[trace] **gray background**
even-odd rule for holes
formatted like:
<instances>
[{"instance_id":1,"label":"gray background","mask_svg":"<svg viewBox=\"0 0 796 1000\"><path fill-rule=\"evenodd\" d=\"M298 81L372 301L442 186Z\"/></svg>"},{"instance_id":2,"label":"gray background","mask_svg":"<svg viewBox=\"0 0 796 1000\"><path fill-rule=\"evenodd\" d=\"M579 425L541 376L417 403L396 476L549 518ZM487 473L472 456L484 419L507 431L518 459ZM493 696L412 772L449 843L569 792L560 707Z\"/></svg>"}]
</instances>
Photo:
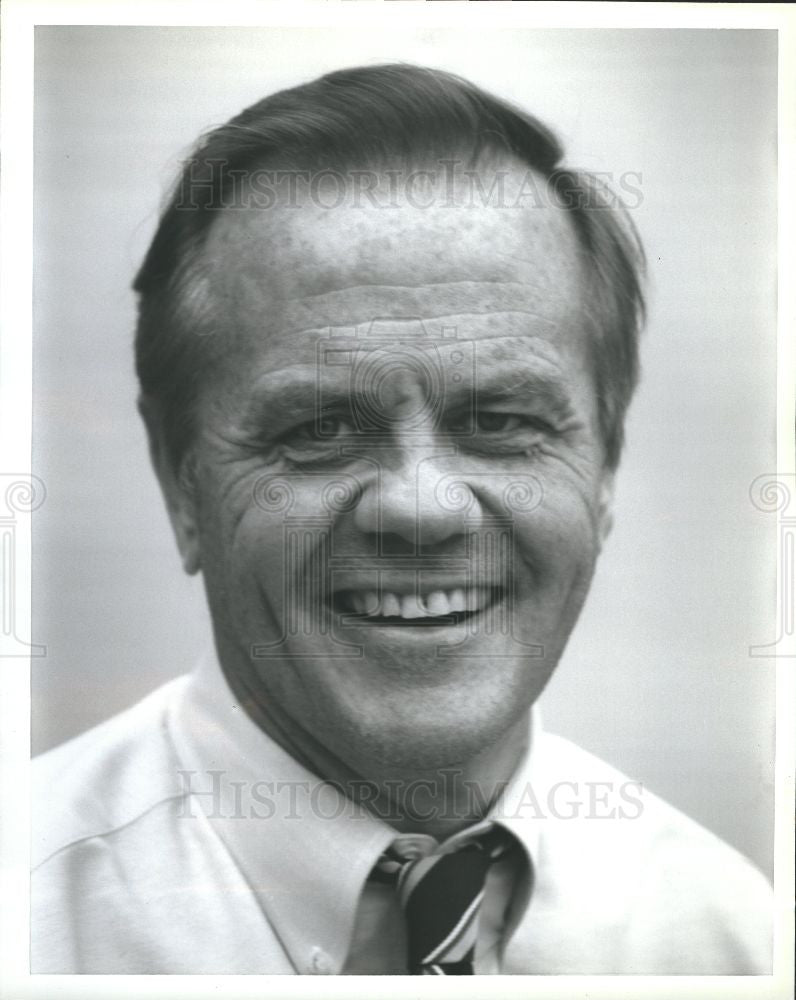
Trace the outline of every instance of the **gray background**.
<instances>
[{"instance_id":1,"label":"gray background","mask_svg":"<svg viewBox=\"0 0 796 1000\"><path fill-rule=\"evenodd\" d=\"M46 482L47 500L34 517L34 640L47 645L47 656L33 662L34 751L43 751L105 718L191 665L210 638L200 581L183 577L134 409L132 277L156 225L157 210L180 162L199 133L274 90L347 65L398 59L451 69L525 106L558 129L573 165L613 174L640 173L643 201L632 210L647 247L652 278L651 319L643 346L644 382L630 414L627 451L620 472L616 519L586 610L542 703L545 725L602 756L728 840L770 873L773 853L773 660L749 658L748 647L774 640L775 523L748 499L751 481L775 467L775 278L776 34L763 31L445 31L367 32L297 29L41 27L36 29L34 437L34 472Z\"/></svg>"}]
</instances>

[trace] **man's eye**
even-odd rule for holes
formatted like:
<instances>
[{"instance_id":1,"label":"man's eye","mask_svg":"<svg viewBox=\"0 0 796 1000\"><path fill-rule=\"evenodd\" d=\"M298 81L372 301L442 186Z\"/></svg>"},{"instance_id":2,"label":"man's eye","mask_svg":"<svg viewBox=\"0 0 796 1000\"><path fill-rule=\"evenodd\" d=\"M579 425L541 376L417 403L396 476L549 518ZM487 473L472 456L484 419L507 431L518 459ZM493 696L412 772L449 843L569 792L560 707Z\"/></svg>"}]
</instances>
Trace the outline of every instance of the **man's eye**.
<instances>
[{"instance_id":1,"label":"man's eye","mask_svg":"<svg viewBox=\"0 0 796 1000\"><path fill-rule=\"evenodd\" d=\"M515 414L499 411L478 411L475 415L475 429L480 432L491 433L511 432L520 428L523 423L522 418Z\"/></svg>"},{"instance_id":2,"label":"man's eye","mask_svg":"<svg viewBox=\"0 0 796 1000\"><path fill-rule=\"evenodd\" d=\"M331 438L353 433L353 428L350 422L339 416L329 416L323 415L317 423L317 436L324 438ZM314 424L312 429L315 430Z\"/></svg>"},{"instance_id":3,"label":"man's eye","mask_svg":"<svg viewBox=\"0 0 796 1000\"><path fill-rule=\"evenodd\" d=\"M341 416L333 415L324 415L317 419L308 421L295 427L283 436L283 442L289 446L303 448L318 446L322 446L353 433L354 429L350 421Z\"/></svg>"}]
</instances>

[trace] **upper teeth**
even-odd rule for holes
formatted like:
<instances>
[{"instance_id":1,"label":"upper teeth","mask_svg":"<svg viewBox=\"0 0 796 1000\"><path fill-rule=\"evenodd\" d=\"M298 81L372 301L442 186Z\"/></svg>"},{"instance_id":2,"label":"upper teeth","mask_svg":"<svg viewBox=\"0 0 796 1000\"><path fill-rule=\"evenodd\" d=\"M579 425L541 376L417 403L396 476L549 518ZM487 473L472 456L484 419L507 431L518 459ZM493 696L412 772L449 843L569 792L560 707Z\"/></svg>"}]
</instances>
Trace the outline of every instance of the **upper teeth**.
<instances>
[{"instance_id":1,"label":"upper teeth","mask_svg":"<svg viewBox=\"0 0 796 1000\"><path fill-rule=\"evenodd\" d=\"M347 596L350 608L357 613L372 617L381 616L400 617L404 619L424 618L448 615L454 612L478 611L489 602L490 588L480 587L458 588L446 591L437 590L422 594L412 594L402 595L387 591L379 593L372 591L351 591Z\"/></svg>"}]
</instances>

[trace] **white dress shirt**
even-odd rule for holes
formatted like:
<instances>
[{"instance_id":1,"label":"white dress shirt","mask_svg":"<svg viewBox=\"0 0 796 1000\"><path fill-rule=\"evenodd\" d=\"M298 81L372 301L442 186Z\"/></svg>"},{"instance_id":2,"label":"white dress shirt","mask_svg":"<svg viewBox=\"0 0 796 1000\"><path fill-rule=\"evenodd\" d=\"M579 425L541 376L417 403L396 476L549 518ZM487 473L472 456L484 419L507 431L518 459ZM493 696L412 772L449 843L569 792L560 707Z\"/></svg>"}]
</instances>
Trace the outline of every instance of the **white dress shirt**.
<instances>
[{"instance_id":1,"label":"white dress shirt","mask_svg":"<svg viewBox=\"0 0 796 1000\"><path fill-rule=\"evenodd\" d=\"M393 889L367 879L380 854L399 837L425 852L437 846L430 837L402 834L299 765L239 708L214 659L209 657L195 672L166 684L129 710L34 760L34 790L31 969L33 973L405 974L404 921ZM764 877L736 851L605 763L563 739L543 732L535 713L531 749L488 817L511 833L517 850L490 870L474 962L478 974L770 974L773 899Z\"/></svg>"}]
</instances>

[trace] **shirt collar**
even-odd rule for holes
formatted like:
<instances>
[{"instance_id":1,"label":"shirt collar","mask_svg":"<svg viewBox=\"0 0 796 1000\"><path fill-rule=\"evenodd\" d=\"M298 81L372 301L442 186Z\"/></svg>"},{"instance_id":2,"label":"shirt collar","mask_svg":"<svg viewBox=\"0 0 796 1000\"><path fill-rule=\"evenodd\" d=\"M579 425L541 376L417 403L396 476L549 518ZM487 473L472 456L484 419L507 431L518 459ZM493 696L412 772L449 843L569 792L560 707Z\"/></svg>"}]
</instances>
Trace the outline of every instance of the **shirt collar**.
<instances>
[{"instance_id":1,"label":"shirt collar","mask_svg":"<svg viewBox=\"0 0 796 1000\"><path fill-rule=\"evenodd\" d=\"M235 859L298 972L340 973L348 952L362 887L379 856L398 835L395 829L302 766L261 730L237 703L214 655L203 658L186 686L172 723L178 753L185 767L182 783L198 800L205 815ZM518 838L531 862L537 851L539 827L523 806L525 791L534 777L530 747L489 816ZM534 707L532 735L534 743L538 740L539 712ZM527 891L519 908L525 909Z\"/></svg>"}]
</instances>

